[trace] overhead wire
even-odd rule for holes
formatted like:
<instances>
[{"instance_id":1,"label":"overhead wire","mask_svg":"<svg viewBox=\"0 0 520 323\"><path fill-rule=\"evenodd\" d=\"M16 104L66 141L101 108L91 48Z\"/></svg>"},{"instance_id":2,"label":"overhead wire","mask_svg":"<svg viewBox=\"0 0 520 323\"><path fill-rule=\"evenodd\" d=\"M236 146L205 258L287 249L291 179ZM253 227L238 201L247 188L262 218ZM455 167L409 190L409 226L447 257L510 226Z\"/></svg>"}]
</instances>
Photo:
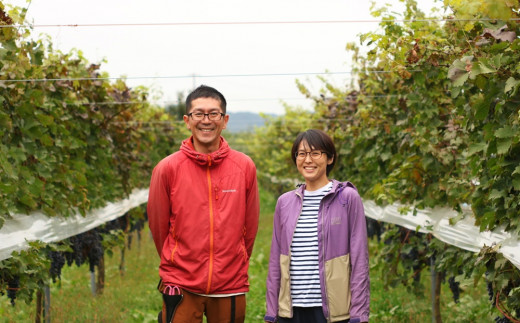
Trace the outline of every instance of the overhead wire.
<instances>
[{"instance_id":1,"label":"overhead wire","mask_svg":"<svg viewBox=\"0 0 520 323\"><path fill-rule=\"evenodd\" d=\"M150 104L162 104L166 105L175 104L179 104L178 100L169 101L165 100L157 102L141 101L113 101L91 102L80 102L66 103L66 105L111 105ZM248 101L270 101L283 100L281 101L290 100L308 100L313 98L301 97L296 98L256 98L234 99L229 99L227 100L235 102ZM347 99L368 98L381 98L394 97L407 96L400 94L390 94L368 95L363 95L361 92L357 95L347 95L343 98Z\"/></svg>"},{"instance_id":2,"label":"overhead wire","mask_svg":"<svg viewBox=\"0 0 520 323\"><path fill-rule=\"evenodd\" d=\"M82 105L124 105L129 104L127 105L134 104L162 104L167 105L176 104L180 103L176 100L171 101L165 100L163 101L154 102L146 101L114 101L92 102L82 102L66 103L66 105L75 105L73 106ZM299 98L254 98L232 99L228 99L228 101L238 102L245 101L265 101L288 100L309 100L305 97L301 97Z\"/></svg>"},{"instance_id":3,"label":"overhead wire","mask_svg":"<svg viewBox=\"0 0 520 323\"><path fill-rule=\"evenodd\" d=\"M81 102L67 103L67 105L75 105L73 106L82 105L110 105L143 104L172 105L178 104L180 102L170 101L149 102L147 101L104 101L102 102ZM228 101L238 102L247 101L245 102L254 101L275 101L279 100L283 101L290 100L310 100L313 98L302 97L297 98L256 98L234 99L228 99ZM370 95L365 95L361 94L355 95L347 95L344 97L345 99L368 98L379 98L398 97L407 96L400 94L392 94Z\"/></svg>"},{"instance_id":4,"label":"overhead wire","mask_svg":"<svg viewBox=\"0 0 520 323\"><path fill-rule=\"evenodd\" d=\"M32 24L0 25L0 28L6 28L10 27L19 28L23 27L38 28L87 27L114 27L137 26L174 26L207 25L243 25L276 24L330 24L353 23L414 22L439 22L443 21L456 22L485 21L495 21L498 19L482 18L470 18L466 19L450 18L424 18L420 19L389 19L333 20L297 21L232 21L210 22L170 22L138 23L97 23L75 24ZM25 79L0 80L0 83L15 82L44 82L67 81L87 81L112 80L167 79L178 79L198 77L205 78L246 77L298 76L309 75L342 75L356 73L352 71L345 71L341 72L310 72L288 73L262 73L240 74L186 75L154 76L120 77L97 77L73 78ZM281 98L273 99L265 98L263 99L241 99L232 101L257 101L261 100L265 101L274 100L302 100L307 98ZM143 104L143 102L100 102L92 103L88 102L83 104ZM365 73L391 73L391 71L375 70L369 70L365 71L355 71ZM520 21L520 18L510 18L502 21ZM422 72L419 70L412 70L408 72ZM387 97L391 95L382 95L376 97Z\"/></svg>"},{"instance_id":5,"label":"overhead wire","mask_svg":"<svg viewBox=\"0 0 520 323\"><path fill-rule=\"evenodd\" d=\"M234 74L208 74L200 75L196 74L182 75L158 76L138 76L104 77L88 77L66 78L38 78L16 79L0 79L0 82L45 82L68 81L87 81L110 80L128 80L151 79L170 79L191 78L195 77L200 78L215 78L238 77L261 77L284 76L294 76L317 75L342 75L359 73L376 74L380 74L393 73L393 71L377 70L365 70L363 71L353 71L331 72L305 72L283 73L256 73ZM408 72L423 72L420 70L408 70Z\"/></svg>"},{"instance_id":6,"label":"overhead wire","mask_svg":"<svg viewBox=\"0 0 520 323\"><path fill-rule=\"evenodd\" d=\"M193 22L154 22L132 23L87 23L81 24L77 23L71 24L26 24L0 25L0 28L7 28L11 27L16 28L24 27L31 28L58 28L67 27L71 28L84 27L118 27L141 26L175 26L220 25L255 25L278 24L332 24L355 23L372 23L395 22L400 22L404 23L409 22L451 22L492 21L496 21L499 19L483 18L469 18L465 19L455 18L422 18L420 19L377 19L331 20L301 21L239 21ZM520 18L509 18L507 19L502 19L502 21L520 21Z\"/></svg>"}]
</instances>

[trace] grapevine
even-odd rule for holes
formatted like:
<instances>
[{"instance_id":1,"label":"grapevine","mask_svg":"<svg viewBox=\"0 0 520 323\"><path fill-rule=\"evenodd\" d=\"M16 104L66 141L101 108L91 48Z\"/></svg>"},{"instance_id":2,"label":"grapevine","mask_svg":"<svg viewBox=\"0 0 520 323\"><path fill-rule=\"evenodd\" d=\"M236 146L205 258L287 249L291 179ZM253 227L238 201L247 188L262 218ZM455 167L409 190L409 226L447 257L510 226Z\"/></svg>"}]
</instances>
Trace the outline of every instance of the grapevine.
<instances>
[{"instance_id":1,"label":"grapevine","mask_svg":"<svg viewBox=\"0 0 520 323\"><path fill-rule=\"evenodd\" d=\"M23 21L26 9L15 8L8 12L0 2L0 24L22 26L1 28L0 39L2 50L0 81L4 86L0 87L0 226L14 214L30 214L36 211L52 216L68 217L78 212L85 216L91 210L103 207L108 203L128 196L133 189L147 186L152 168L163 157L171 152L173 146L180 144L177 138L184 138L187 130L177 127L173 119L160 107L154 106L147 101L148 89L143 87L129 88L124 80L110 81L100 64L91 64L78 49L67 53L55 51L46 37L39 39L32 37L30 26ZM126 224L113 227L97 228L54 244L45 244L38 241L30 242L30 249L13 252L10 258L1 261L0 278L0 292L7 292L13 300L31 302L36 291L60 279L62 266L67 265L88 263L91 271L98 265L103 256L125 239L129 224L135 224L134 218L122 217ZM13 80L36 79L81 79L81 81L13 82ZM132 228L138 230L143 227L142 223Z\"/></svg>"},{"instance_id":2,"label":"grapevine","mask_svg":"<svg viewBox=\"0 0 520 323\"><path fill-rule=\"evenodd\" d=\"M497 229L516 234L520 233L520 165L520 126L519 122L520 76L517 64L520 60L520 30L518 22L520 6L519 1L459 0L443 1L448 7L442 21L430 18L418 9L416 1L406 0L404 13L400 14L385 7L373 9L374 17L381 18L380 31L360 34L360 44L348 43L347 48L352 57L354 76L350 84L339 87L323 79L323 90L315 95L298 82L302 94L315 102L313 115L298 114L298 109L289 109L284 116L269 122L266 130L257 131L261 139L254 138L252 154L261 171L283 178L294 176L289 156L280 156L280 152L290 151L278 142L294 138L291 127L293 121L300 121L302 130L312 127L326 130L333 138L340 156L332 176L355 184L363 198L384 205L402 204L404 212L441 207L458 211L458 217L448 219L452 224L463 218L463 208L470 206L480 231ZM386 225L381 239L386 243L381 253L373 258L379 267L383 281L389 286L403 284L414 290L414 280L425 268L432 268L441 276L452 278L453 301L458 300L461 292L454 282L469 279L478 282L487 278L493 286L493 295L504 295L500 302L515 319L520 318L517 306L520 302L520 270L497 253L498 246L484 246L478 254L453 247L429 235L415 236ZM277 144L275 151L270 153L269 141Z\"/></svg>"},{"instance_id":3,"label":"grapevine","mask_svg":"<svg viewBox=\"0 0 520 323\"><path fill-rule=\"evenodd\" d=\"M65 265L66 259L63 253L59 251L50 251L49 253L49 257L51 261L50 271L50 275L52 279L53 282L56 282L56 279L61 279L61 271L64 265Z\"/></svg>"},{"instance_id":4,"label":"grapevine","mask_svg":"<svg viewBox=\"0 0 520 323\"><path fill-rule=\"evenodd\" d=\"M14 276L14 277L7 281L7 295L13 307L15 304L16 294L20 287L20 280L19 276Z\"/></svg>"}]
</instances>

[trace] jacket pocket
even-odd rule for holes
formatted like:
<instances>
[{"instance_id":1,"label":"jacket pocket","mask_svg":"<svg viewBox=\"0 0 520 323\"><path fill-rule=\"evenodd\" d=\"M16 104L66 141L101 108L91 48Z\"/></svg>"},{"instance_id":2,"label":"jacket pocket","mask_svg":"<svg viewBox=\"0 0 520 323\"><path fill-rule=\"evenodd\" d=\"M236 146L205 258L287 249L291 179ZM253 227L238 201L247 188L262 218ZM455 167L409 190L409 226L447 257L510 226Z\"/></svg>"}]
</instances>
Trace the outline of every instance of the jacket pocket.
<instances>
[{"instance_id":1,"label":"jacket pocket","mask_svg":"<svg viewBox=\"0 0 520 323\"><path fill-rule=\"evenodd\" d=\"M350 317L349 312L351 299L350 282L350 258L348 254L328 260L325 264L325 281L327 288L327 300L331 319L339 319L344 320Z\"/></svg>"},{"instance_id":2,"label":"jacket pocket","mask_svg":"<svg viewBox=\"0 0 520 323\"><path fill-rule=\"evenodd\" d=\"M279 307L278 312L279 317L285 317L289 318L292 317L292 306L290 284L290 256L281 254L280 257L280 288L278 300Z\"/></svg>"}]
</instances>

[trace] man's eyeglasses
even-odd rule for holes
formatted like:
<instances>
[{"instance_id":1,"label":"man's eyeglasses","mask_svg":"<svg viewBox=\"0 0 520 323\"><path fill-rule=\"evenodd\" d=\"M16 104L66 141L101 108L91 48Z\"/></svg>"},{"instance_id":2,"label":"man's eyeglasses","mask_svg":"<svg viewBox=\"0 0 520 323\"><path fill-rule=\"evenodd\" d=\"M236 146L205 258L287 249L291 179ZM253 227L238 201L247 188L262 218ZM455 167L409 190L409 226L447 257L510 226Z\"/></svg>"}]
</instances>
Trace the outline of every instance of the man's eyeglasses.
<instances>
[{"instance_id":1,"label":"man's eyeglasses","mask_svg":"<svg viewBox=\"0 0 520 323\"><path fill-rule=\"evenodd\" d=\"M310 152L300 151L299 151L295 153L295 157L300 160L301 160L305 159L308 154L313 160L321 158L322 154L326 153L318 150L314 150Z\"/></svg>"},{"instance_id":2,"label":"man's eyeglasses","mask_svg":"<svg viewBox=\"0 0 520 323\"><path fill-rule=\"evenodd\" d=\"M198 112L192 112L187 115L193 119L193 120L200 121L204 119L207 116L209 120L214 121L218 121L222 119L222 117L226 114L219 112L212 112L208 113Z\"/></svg>"}]
</instances>

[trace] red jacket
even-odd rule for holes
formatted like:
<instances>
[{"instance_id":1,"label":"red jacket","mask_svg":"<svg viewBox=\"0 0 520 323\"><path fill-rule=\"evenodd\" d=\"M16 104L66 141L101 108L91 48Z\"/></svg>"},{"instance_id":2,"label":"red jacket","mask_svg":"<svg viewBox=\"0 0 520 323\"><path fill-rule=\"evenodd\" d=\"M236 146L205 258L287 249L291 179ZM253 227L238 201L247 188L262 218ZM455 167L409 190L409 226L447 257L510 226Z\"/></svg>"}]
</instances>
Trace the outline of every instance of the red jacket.
<instances>
[{"instance_id":1,"label":"red jacket","mask_svg":"<svg viewBox=\"0 0 520 323\"><path fill-rule=\"evenodd\" d=\"M159 275L165 283L175 284L189 291L205 294L225 294L247 292L249 287L247 271L258 227L259 201L255 165L249 157L242 153L231 149L225 140L221 137L220 149L210 154L203 154L195 151L190 138L183 141L179 151L165 158L157 164L152 173L147 210L150 228L160 259Z\"/></svg>"}]
</instances>

